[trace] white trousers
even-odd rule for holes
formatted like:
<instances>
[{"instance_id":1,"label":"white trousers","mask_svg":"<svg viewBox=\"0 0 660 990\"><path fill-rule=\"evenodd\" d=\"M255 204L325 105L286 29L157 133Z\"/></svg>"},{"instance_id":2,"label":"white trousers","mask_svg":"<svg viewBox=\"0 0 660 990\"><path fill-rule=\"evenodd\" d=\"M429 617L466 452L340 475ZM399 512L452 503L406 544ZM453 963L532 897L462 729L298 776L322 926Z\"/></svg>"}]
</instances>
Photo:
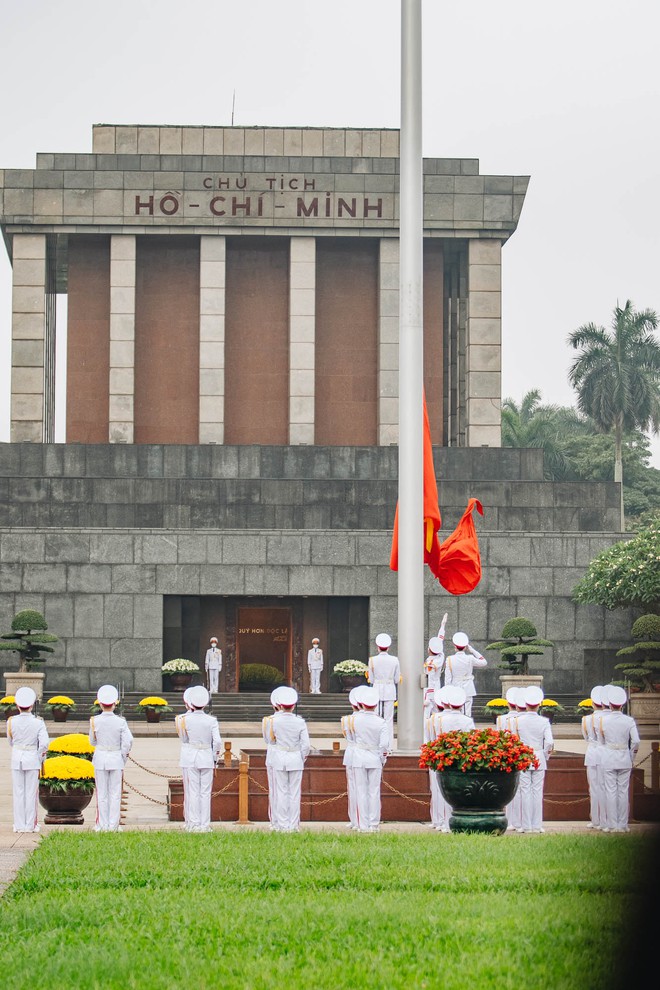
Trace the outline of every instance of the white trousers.
<instances>
[{"instance_id":1,"label":"white trousers","mask_svg":"<svg viewBox=\"0 0 660 990\"><path fill-rule=\"evenodd\" d=\"M588 784L590 803L590 822L594 827L599 828L603 826L604 820L604 805L602 797L600 776L598 766L587 766L586 771Z\"/></svg>"},{"instance_id":2,"label":"white trousers","mask_svg":"<svg viewBox=\"0 0 660 990\"><path fill-rule=\"evenodd\" d=\"M282 770L268 767L269 799L269 817L273 831L293 832L299 830L300 822L301 790L303 770Z\"/></svg>"},{"instance_id":3,"label":"white trousers","mask_svg":"<svg viewBox=\"0 0 660 990\"><path fill-rule=\"evenodd\" d=\"M430 803L430 812L431 822L434 828L444 831L449 831L449 818L452 812L451 806L445 800L440 787L437 776L436 771L430 769L429 774L431 796Z\"/></svg>"},{"instance_id":4,"label":"white trousers","mask_svg":"<svg viewBox=\"0 0 660 990\"><path fill-rule=\"evenodd\" d=\"M357 823L359 831L363 832L377 829L380 823L381 807L381 795L380 791L382 772L382 767L372 768L354 767L353 770L355 783Z\"/></svg>"},{"instance_id":5,"label":"white trousers","mask_svg":"<svg viewBox=\"0 0 660 990\"><path fill-rule=\"evenodd\" d=\"M522 828L522 803L520 777L519 783L515 794L511 802L506 806L505 811L507 819L508 827L512 829L518 830Z\"/></svg>"},{"instance_id":6,"label":"white trousers","mask_svg":"<svg viewBox=\"0 0 660 990\"><path fill-rule=\"evenodd\" d=\"M123 770L104 770L95 768L97 814L96 819L96 831L118 831L120 822Z\"/></svg>"},{"instance_id":7,"label":"white trousers","mask_svg":"<svg viewBox=\"0 0 660 990\"><path fill-rule=\"evenodd\" d=\"M383 717L387 724L389 737L388 744L388 748L392 751L394 744L394 730L393 726L394 716L394 700L380 700L378 708L378 714Z\"/></svg>"},{"instance_id":8,"label":"white trousers","mask_svg":"<svg viewBox=\"0 0 660 990\"><path fill-rule=\"evenodd\" d=\"M631 773L630 767L623 769L607 769L603 771L604 821L602 827L612 830L620 830L628 828L629 806L629 785Z\"/></svg>"},{"instance_id":9,"label":"white trousers","mask_svg":"<svg viewBox=\"0 0 660 990\"><path fill-rule=\"evenodd\" d=\"M13 830L17 832L32 832L36 830L38 825L38 791L39 769L30 770L12 769L13 797L13 817L14 821Z\"/></svg>"},{"instance_id":10,"label":"white trousers","mask_svg":"<svg viewBox=\"0 0 660 990\"><path fill-rule=\"evenodd\" d=\"M320 686L321 674L321 669L312 669L309 671L310 675L310 693L315 694L321 694Z\"/></svg>"},{"instance_id":11,"label":"white trousers","mask_svg":"<svg viewBox=\"0 0 660 990\"><path fill-rule=\"evenodd\" d=\"M209 692L212 694L218 693L219 677L219 669L208 669Z\"/></svg>"},{"instance_id":12,"label":"white trousers","mask_svg":"<svg viewBox=\"0 0 660 990\"><path fill-rule=\"evenodd\" d=\"M354 771L352 767L346 766L348 813L349 821L352 827L357 828L357 813L356 790Z\"/></svg>"},{"instance_id":13,"label":"white trousers","mask_svg":"<svg viewBox=\"0 0 660 990\"><path fill-rule=\"evenodd\" d=\"M184 814L186 814L186 830L191 831L210 831L211 807L211 798L213 778L213 768L186 768L183 773L184 787Z\"/></svg>"},{"instance_id":14,"label":"white trousers","mask_svg":"<svg viewBox=\"0 0 660 990\"><path fill-rule=\"evenodd\" d=\"M543 816L543 794L545 769L531 769L520 773L519 782L519 788L521 803L522 830L527 831L537 831L542 828Z\"/></svg>"}]
</instances>

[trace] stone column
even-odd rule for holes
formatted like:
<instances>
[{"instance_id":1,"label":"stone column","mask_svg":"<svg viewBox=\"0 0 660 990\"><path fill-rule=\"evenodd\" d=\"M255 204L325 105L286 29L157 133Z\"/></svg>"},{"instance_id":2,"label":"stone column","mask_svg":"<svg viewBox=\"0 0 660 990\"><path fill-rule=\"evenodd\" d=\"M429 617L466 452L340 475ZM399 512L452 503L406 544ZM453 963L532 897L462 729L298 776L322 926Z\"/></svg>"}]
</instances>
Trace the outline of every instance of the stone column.
<instances>
[{"instance_id":1,"label":"stone column","mask_svg":"<svg viewBox=\"0 0 660 990\"><path fill-rule=\"evenodd\" d=\"M394 238L381 238L379 260L379 335L378 348L379 360L378 383L378 445L388 445L398 443L399 357L399 240Z\"/></svg>"},{"instance_id":2,"label":"stone column","mask_svg":"<svg viewBox=\"0 0 660 990\"><path fill-rule=\"evenodd\" d=\"M289 397L289 444L314 444L315 434L315 237L293 236L290 242L289 360L290 374Z\"/></svg>"},{"instance_id":3,"label":"stone column","mask_svg":"<svg viewBox=\"0 0 660 990\"><path fill-rule=\"evenodd\" d=\"M467 447L501 446L501 242L497 240L470 240L468 248L468 314L466 363Z\"/></svg>"},{"instance_id":4,"label":"stone column","mask_svg":"<svg viewBox=\"0 0 660 990\"><path fill-rule=\"evenodd\" d=\"M136 246L135 235L111 235L110 256L110 360L109 383L109 443L134 443L135 328Z\"/></svg>"},{"instance_id":5,"label":"stone column","mask_svg":"<svg viewBox=\"0 0 660 990\"><path fill-rule=\"evenodd\" d=\"M12 355L11 442L43 442L45 438L44 421L45 312L46 306L46 236L42 234L14 234L12 244L13 282L12 301Z\"/></svg>"},{"instance_id":6,"label":"stone column","mask_svg":"<svg viewBox=\"0 0 660 990\"><path fill-rule=\"evenodd\" d=\"M209 235L200 237L200 338L199 351L200 373L199 424L199 443L224 444L225 353L225 290L226 268L226 237Z\"/></svg>"}]
</instances>

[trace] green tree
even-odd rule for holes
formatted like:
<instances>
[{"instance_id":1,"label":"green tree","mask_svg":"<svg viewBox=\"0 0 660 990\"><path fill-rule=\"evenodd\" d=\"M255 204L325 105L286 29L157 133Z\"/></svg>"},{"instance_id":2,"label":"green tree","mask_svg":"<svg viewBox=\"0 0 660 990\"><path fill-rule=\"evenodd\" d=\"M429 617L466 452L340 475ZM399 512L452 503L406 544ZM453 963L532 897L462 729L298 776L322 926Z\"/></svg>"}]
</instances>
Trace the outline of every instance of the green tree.
<instances>
[{"instance_id":1,"label":"green tree","mask_svg":"<svg viewBox=\"0 0 660 990\"><path fill-rule=\"evenodd\" d=\"M628 541L620 541L600 553L590 564L585 575L573 589L573 601L582 604L597 604L612 610L616 608L635 607L660 614L660 514Z\"/></svg>"},{"instance_id":2,"label":"green tree","mask_svg":"<svg viewBox=\"0 0 660 990\"><path fill-rule=\"evenodd\" d=\"M528 658L532 655L540 655L544 653L544 648L554 646L553 642L539 637L535 625L525 617L516 617L507 621L503 627L501 640L488 645L485 650L499 650L503 663L499 665L501 669L508 669L514 673L524 675L528 675Z\"/></svg>"},{"instance_id":3,"label":"green tree","mask_svg":"<svg viewBox=\"0 0 660 990\"><path fill-rule=\"evenodd\" d=\"M41 653L54 653L54 648L53 644L58 642L58 638L46 632L47 624L43 616L35 610L28 609L18 612L14 617L11 624L11 632L0 635L0 650L17 652L19 656L19 672L26 672L30 663L42 662L47 658Z\"/></svg>"},{"instance_id":4,"label":"green tree","mask_svg":"<svg viewBox=\"0 0 660 990\"><path fill-rule=\"evenodd\" d=\"M534 448L542 448L544 452L544 475L547 480L560 480L564 475L568 465L564 450L566 437L566 432L560 417L560 406L541 404L541 393L537 388L526 392L519 404L510 397L504 399L502 405L502 445L511 447Z\"/></svg>"},{"instance_id":5,"label":"green tree","mask_svg":"<svg viewBox=\"0 0 660 990\"><path fill-rule=\"evenodd\" d=\"M569 381L578 394L578 410L592 418L599 432L614 433L615 449L614 481L621 483L621 524L624 528L622 451L625 431L640 430L660 431L660 345L653 334L658 325L658 315L652 310L636 311L628 300L623 308L616 305L610 331L593 323L586 324L571 333L568 338L569 345L580 352L569 369Z\"/></svg>"},{"instance_id":6,"label":"green tree","mask_svg":"<svg viewBox=\"0 0 660 990\"><path fill-rule=\"evenodd\" d=\"M647 693L655 692L655 685L660 675L660 616L655 614L647 614L639 617L632 626L631 636L636 641L633 645L620 649L615 656L631 658L616 665L615 669L623 670L625 681L631 682Z\"/></svg>"}]
</instances>

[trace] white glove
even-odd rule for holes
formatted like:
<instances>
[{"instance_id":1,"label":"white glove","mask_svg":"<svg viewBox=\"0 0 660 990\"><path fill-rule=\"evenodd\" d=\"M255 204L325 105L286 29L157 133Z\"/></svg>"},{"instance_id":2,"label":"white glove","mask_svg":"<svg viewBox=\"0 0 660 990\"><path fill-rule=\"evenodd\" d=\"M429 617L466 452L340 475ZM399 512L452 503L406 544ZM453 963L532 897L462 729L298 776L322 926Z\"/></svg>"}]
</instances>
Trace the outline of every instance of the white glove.
<instances>
[{"instance_id":1,"label":"white glove","mask_svg":"<svg viewBox=\"0 0 660 990\"><path fill-rule=\"evenodd\" d=\"M445 613L443 616L440 627L438 633L438 638L443 639L445 638L445 628L448 617L448 613Z\"/></svg>"}]
</instances>

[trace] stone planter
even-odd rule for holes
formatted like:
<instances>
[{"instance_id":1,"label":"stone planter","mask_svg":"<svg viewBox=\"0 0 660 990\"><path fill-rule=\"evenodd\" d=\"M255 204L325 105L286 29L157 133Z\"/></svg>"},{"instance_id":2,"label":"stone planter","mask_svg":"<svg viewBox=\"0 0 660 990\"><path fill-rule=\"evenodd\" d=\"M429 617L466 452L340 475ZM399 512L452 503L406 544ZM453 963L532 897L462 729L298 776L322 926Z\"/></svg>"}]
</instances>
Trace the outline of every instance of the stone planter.
<instances>
[{"instance_id":1,"label":"stone planter","mask_svg":"<svg viewBox=\"0 0 660 990\"><path fill-rule=\"evenodd\" d=\"M24 686L34 689L38 702L43 701L43 696L45 677L45 673L31 671L22 673L16 672L5 672L3 676L5 680L5 695L15 696L17 689Z\"/></svg>"},{"instance_id":2,"label":"stone planter","mask_svg":"<svg viewBox=\"0 0 660 990\"><path fill-rule=\"evenodd\" d=\"M84 823L83 811L91 802L93 795L93 791L89 792L73 789L66 791L53 791L44 784L40 782L38 794L40 804L47 812L44 819L45 824L66 824L79 825Z\"/></svg>"},{"instance_id":3,"label":"stone planter","mask_svg":"<svg viewBox=\"0 0 660 990\"><path fill-rule=\"evenodd\" d=\"M660 727L660 692L631 692L627 708L628 712L635 720L638 726L651 726L657 731Z\"/></svg>"},{"instance_id":4,"label":"stone planter","mask_svg":"<svg viewBox=\"0 0 660 990\"><path fill-rule=\"evenodd\" d=\"M524 675L508 673L500 676L501 688L501 692L500 697L506 698L506 692L511 688L524 688L530 686L536 686L542 688L544 679L542 675Z\"/></svg>"},{"instance_id":5,"label":"stone planter","mask_svg":"<svg viewBox=\"0 0 660 990\"><path fill-rule=\"evenodd\" d=\"M520 772L444 770L436 771L441 792L452 809L449 825L452 832L480 832L494 834L504 834L508 825L505 809L516 793Z\"/></svg>"}]
</instances>

